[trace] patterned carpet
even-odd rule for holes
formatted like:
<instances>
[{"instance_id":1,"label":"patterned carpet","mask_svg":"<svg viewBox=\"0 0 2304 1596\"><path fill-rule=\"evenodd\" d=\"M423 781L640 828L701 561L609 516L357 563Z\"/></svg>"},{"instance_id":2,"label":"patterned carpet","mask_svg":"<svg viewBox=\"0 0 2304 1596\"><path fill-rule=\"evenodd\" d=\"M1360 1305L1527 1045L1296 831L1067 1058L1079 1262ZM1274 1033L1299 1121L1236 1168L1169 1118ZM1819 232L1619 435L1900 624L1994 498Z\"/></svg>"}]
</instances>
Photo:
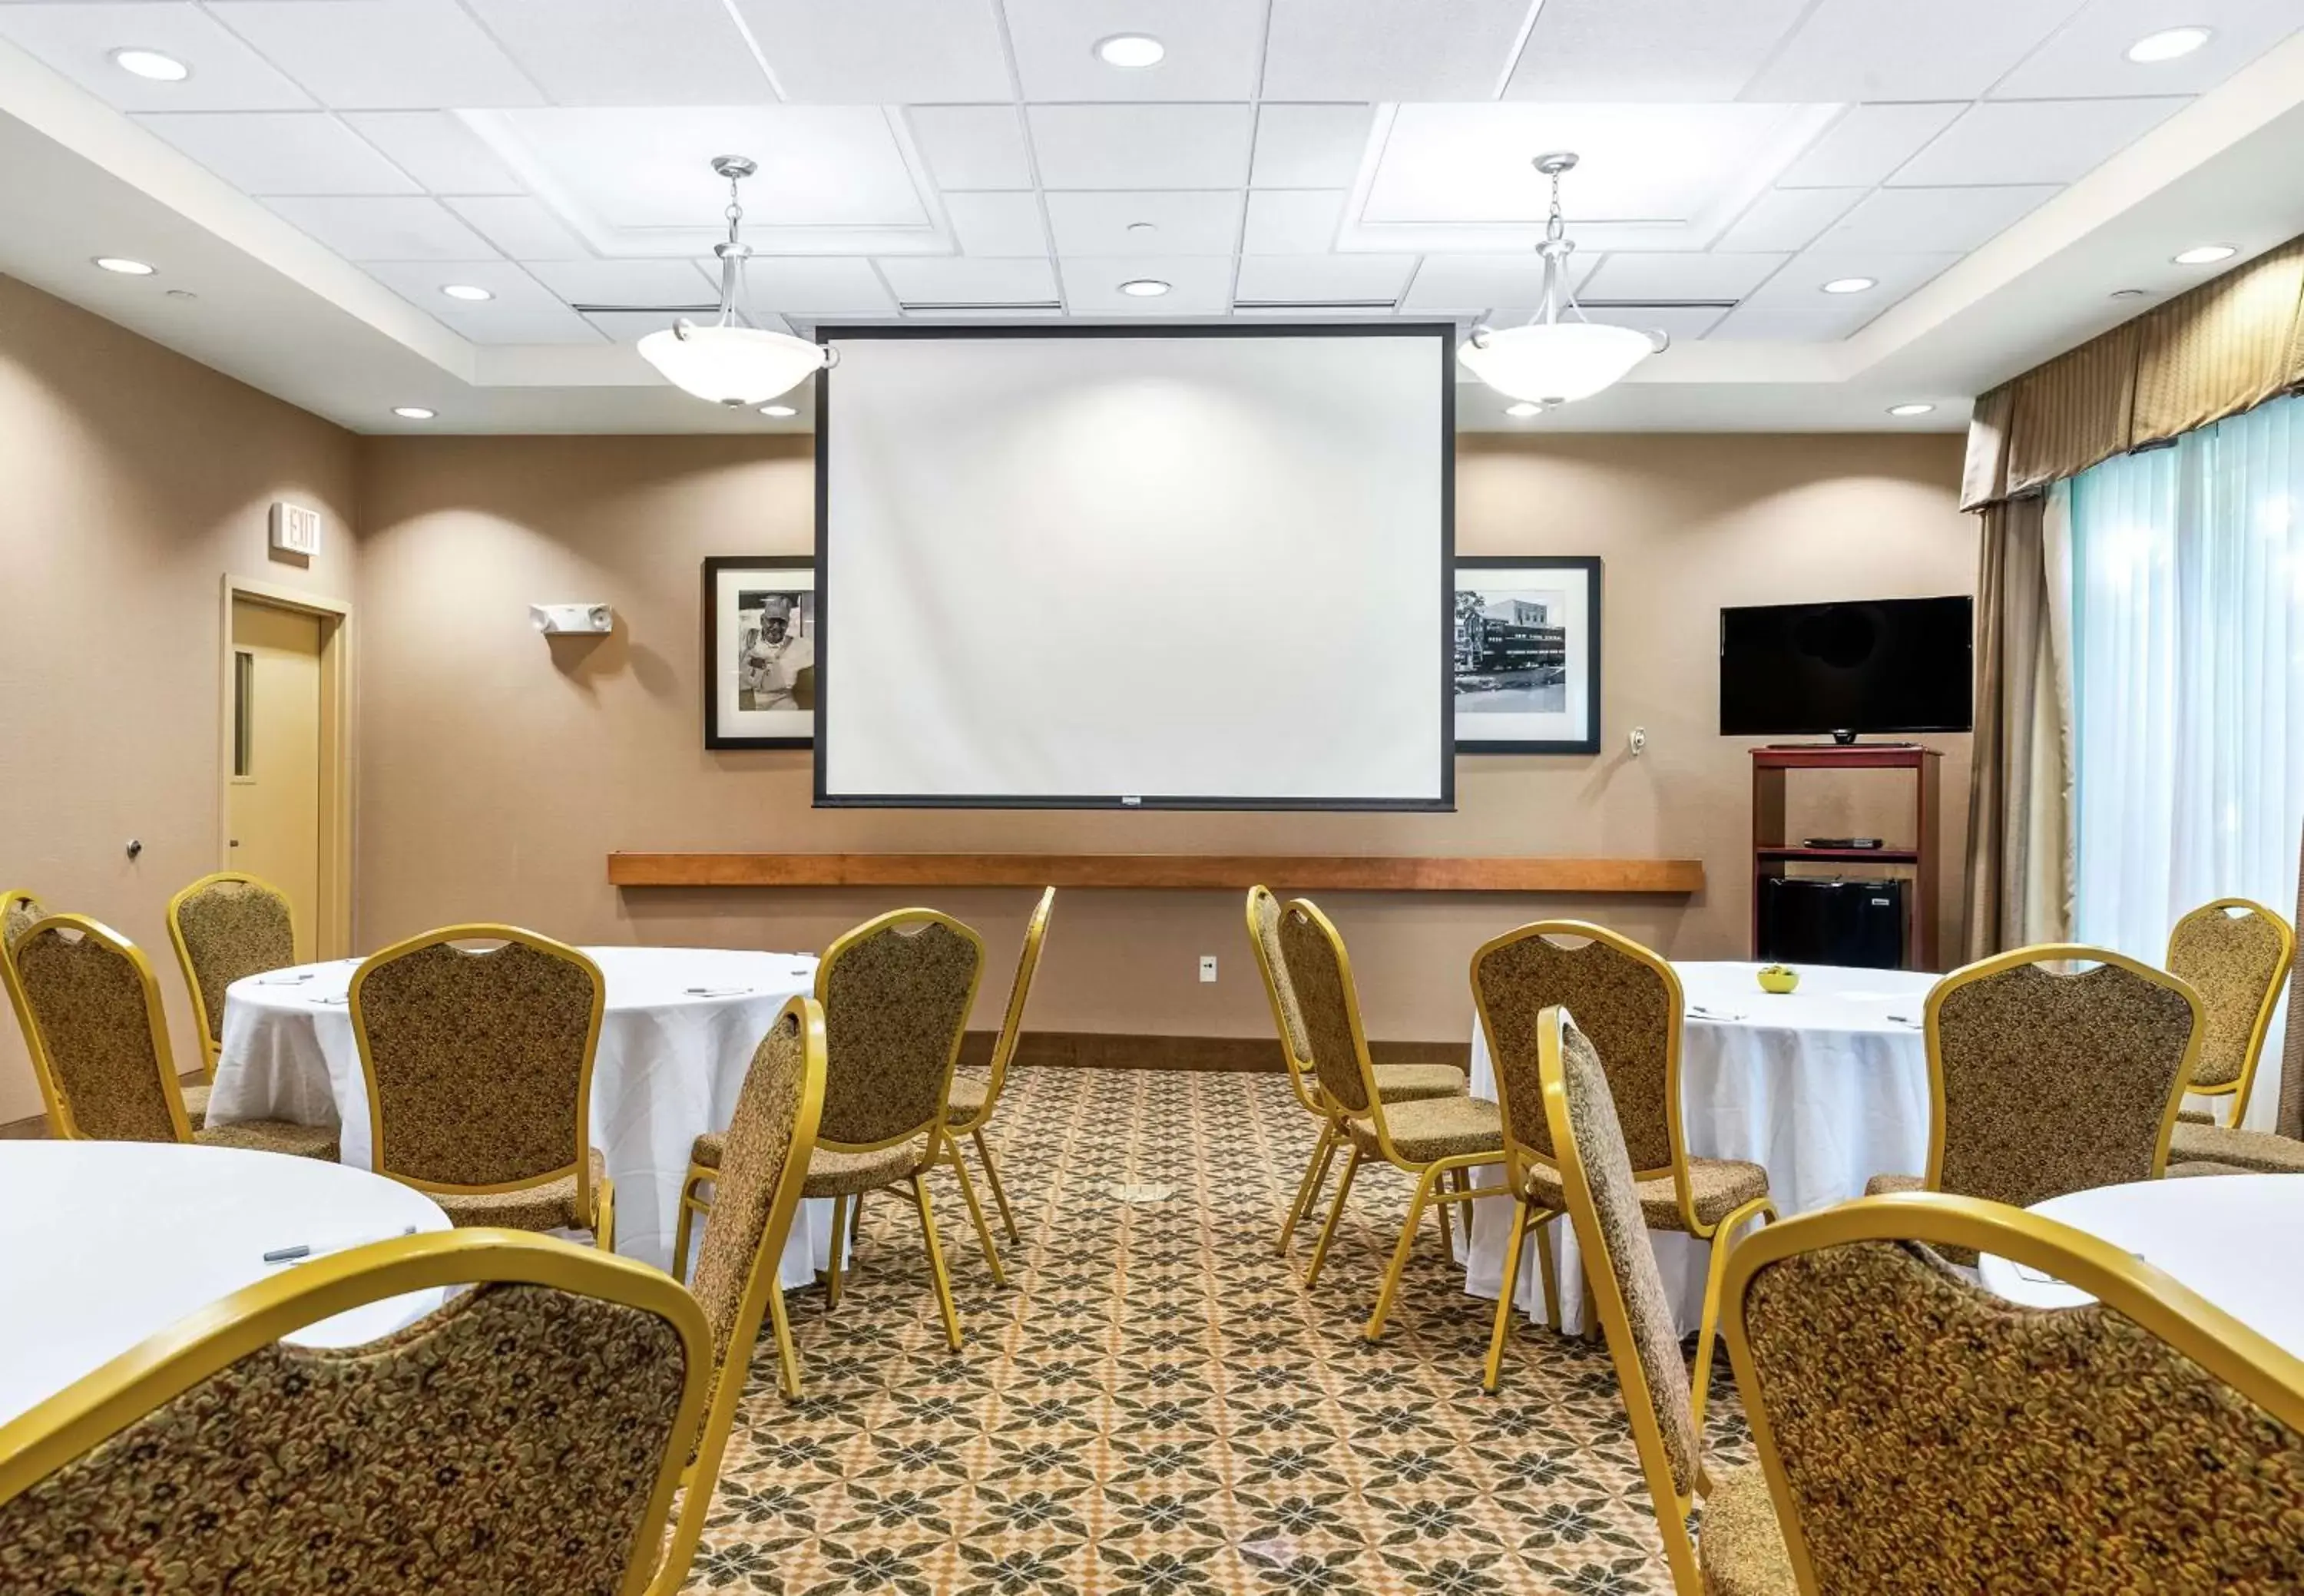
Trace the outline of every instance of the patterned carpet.
<instances>
[{"instance_id":1,"label":"patterned carpet","mask_svg":"<svg viewBox=\"0 0 2304 1596\"><path fill-rule=\"evenodd\" d=\"M1410 1191L1405 1176L1364 1169L1317 1290L1300 1283L1311 1238L1297 1241L1292 1269L1271 1245L1314 1133L1281 1076L1043 1068L1015 1075L992 1130L1025 1239L1003 1250L1011 1284L993 1286L948 1172L931 1189L969 1341L959 1355L945 1352L910 1204L881 1195L868 1209L858 1276L832 1316L817 1290L790 1297L803 1361L804 1397L787 1404L775 1388L772 1344L761 1344L690 1592L917 1596L1195 1596L1669 1592L1648 1500L1605 1352L1529 1326L1516 1334L1498 1396L1478 1389L1491 1305L1469 1297L1428 1222L1385 1342L1371 1347L1360 1336ZM1715 1393L1708 1441L1723 1462L1749 1460L1748 1435L1725 1379ZM1173 1189L1164 1201L1120 1201L1114 1184Z\"/></svg>"}]
</instances>

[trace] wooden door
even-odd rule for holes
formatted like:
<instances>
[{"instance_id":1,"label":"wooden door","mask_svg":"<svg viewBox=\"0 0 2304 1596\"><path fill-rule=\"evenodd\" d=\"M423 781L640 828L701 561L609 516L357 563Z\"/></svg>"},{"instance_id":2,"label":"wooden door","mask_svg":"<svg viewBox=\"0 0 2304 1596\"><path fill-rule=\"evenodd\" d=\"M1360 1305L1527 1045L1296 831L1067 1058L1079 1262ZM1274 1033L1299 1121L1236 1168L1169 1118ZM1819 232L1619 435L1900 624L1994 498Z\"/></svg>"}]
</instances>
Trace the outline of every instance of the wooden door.
<instances>
[{"instance_id":1,"label":"wooden door","mask_svg":"<svg viewBox=\"0 0 2304 1596\"><path fill-rule=\"evenodd\" d=\"M284 892L294 910L298 961L312 961L321 905L323 814L323 621L320 616L237 598L233 604L232 772L227 867L258 877Z\"/></svg>"}]
</instances>

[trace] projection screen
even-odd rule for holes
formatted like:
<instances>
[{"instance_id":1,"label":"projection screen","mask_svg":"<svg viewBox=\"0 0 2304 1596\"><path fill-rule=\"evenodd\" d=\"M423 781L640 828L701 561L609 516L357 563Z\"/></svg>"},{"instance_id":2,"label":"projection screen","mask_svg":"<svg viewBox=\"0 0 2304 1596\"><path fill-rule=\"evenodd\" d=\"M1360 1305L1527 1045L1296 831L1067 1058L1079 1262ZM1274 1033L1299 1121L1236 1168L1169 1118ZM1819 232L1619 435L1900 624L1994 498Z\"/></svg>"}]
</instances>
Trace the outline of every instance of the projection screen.
<instances>
[{"instance_id":1,"label":"projection screen","mask_svg":"<svg viewBox=\"0 0 2304 1596\"><path fill-rule=\"evenodd\" d=\"M816 799L822 805L1448 810L1453 802L1449 630L1453 517L1453 329L1443 323L1312 327L825 328L839 363L819 380Z\"/></svg>"}]
</instances>

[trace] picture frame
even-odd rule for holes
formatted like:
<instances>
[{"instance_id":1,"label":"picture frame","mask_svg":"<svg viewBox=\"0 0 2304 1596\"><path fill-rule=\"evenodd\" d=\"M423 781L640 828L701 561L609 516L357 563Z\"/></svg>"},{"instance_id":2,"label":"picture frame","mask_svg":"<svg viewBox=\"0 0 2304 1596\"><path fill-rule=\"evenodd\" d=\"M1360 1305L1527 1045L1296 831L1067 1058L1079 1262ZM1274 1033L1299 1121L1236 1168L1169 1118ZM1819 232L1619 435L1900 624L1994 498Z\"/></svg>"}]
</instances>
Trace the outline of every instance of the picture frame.
<instances>
[{"instance_id":1,"label":"picture frame","mask_svg":"<svg viewBox=\"0 0 2304 1596\"><path fill-rule=\"evenodd\" d=\"M703 561L704 733L707 750L804 749L814 745L816 732L816 651L818 637L817 562L813 556L711 556Z\"/></svg>"},{"instance_id":2,"label":"picture frame","mask_svg":"<svg viewBox=\"0 0 2304 1596\"><path fill-rule=\"evenodd\" d=\"M1470 754L1590 754L1599 751L1601 725L1602 562L1597 556L1461 556L1454 561L1453 709L1456 750Z\"/></svg>"}]
</instances>

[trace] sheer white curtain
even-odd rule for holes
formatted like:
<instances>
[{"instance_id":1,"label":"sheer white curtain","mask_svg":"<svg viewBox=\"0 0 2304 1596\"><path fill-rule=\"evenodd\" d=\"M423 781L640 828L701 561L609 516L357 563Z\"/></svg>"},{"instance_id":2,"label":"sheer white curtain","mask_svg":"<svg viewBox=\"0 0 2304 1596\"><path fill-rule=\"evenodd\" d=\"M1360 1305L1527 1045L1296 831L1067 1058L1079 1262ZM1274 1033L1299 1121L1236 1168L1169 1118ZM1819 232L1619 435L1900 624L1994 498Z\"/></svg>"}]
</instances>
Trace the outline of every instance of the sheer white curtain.
<instances>
[{"instance_id":1,"label":"sheer white curtain","mask_svg":"<svg viewBox=\"0 0 2304 1596\"><path fill-rule=\"evenodd\" d=\"M2112 459L2072 480L2071 499L2076 808L2075 937L2158 963L2175 918L2214 896L2245 896L2284 913L2296 896L2300 823L2304 823L2304 399L2290 397L2185 436L2173 446ZM2277 1027L2244 1123L2269 1129L2278 1105Z\"/></svg>"}]
</instances>

